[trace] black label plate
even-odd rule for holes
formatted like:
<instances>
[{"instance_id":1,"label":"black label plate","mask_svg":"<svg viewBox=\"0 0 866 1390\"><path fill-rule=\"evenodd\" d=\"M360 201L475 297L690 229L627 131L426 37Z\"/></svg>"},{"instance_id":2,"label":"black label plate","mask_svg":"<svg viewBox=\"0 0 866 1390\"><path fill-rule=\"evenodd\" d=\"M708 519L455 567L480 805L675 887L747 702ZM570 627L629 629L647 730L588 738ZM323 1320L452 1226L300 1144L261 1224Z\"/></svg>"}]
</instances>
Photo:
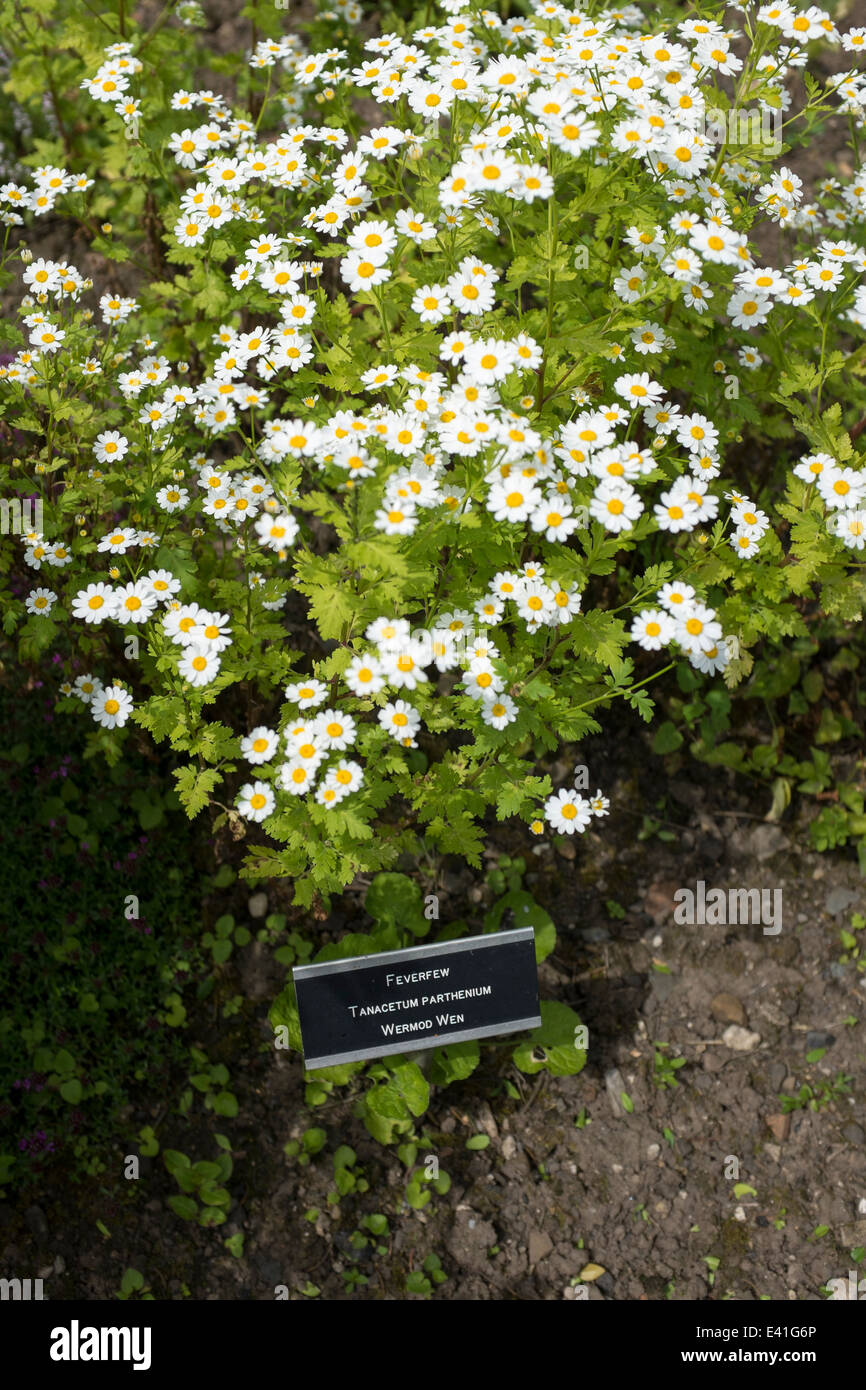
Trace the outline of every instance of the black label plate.
<instances>
[{"instance_id":1,"label":"black label plate","mask_svg":"<svg viewBox=\"0 0 866 1390\"><path fill-rule=\"evenodd\" d=\"M314 1069L535 1028L541 1026L533 927L517 929L327 962L293 967L306 1069Z\"/></svg>"}]
</instances>

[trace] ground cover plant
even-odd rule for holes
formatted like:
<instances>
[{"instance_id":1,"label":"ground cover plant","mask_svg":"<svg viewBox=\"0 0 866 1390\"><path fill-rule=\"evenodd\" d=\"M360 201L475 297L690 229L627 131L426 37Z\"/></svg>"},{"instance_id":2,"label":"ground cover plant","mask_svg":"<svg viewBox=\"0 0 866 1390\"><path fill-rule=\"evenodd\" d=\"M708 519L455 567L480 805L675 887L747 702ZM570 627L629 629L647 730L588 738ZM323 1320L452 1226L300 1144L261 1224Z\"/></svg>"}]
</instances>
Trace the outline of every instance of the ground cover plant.
<instances>
[{"instance_id":1,"label":"ground cover plant","mask_svg":"<svg viewBox=\"0 0 866 1390\"><path fill-rule=\"evenodd\" d=\"M1 1L5 53L2 218L3 628L22 673L43 668L60 729L77 720L83 758L106 774L141 756L143 733L173 764L160 796L232 841L243 875L290 882L293 908L322 914L360 875L373 928L329 943L279 938L280 963L361 954L471 930L424 909L435 864L453 854L477 868L494 818L541 840L604 829L618 810L570 747L586 749L624 704L652 725L659 755L692 755L768 781L779 817L797 792L838 797L816 820L816 844L866 843L862 787L852 773L836 783L823 744L857 739L866 500L863 466L866 174L860 158L866 31L789 5L605 7L534 3L493 10L457 0L367 14L351 0L297 18L270 3L247 6L248 49L211 53L199 8L169 5L148 28L117 6L98 13L69 0ZM432 1086L466 1079L481 1055L477 1044L440 1049L426 1070L406 1059L330 1069L309 1081L313 1107L365 1072L357 1110L376 1139L413 1148ZM549 1001L539 1035L510 1048L519 1071L574 1075L585 1059L572 1009ZM529 919L542 961L555 946L555 926L517 880L483 918L483 931ZM791 166L827 129L840 129L849 169L806 184ZM184 1213L218 1176L209 1157L196 1170L171 1148ZM204 944L218 967L244 939L223 915ZM300 1046L290 982L271 1008L272 1026ZM774 701L784 720L804 721L800 742L784 748ZM834 680L846 682L847 714L821 704ZM57 1089L78 1092L54 1055ZM771 730L747 728L758 705Z\"/></svg>"},{"instance_id":2,"label":"ground cover plant","mask_svg":"<svg viewBox=\"0 0 866 1390\"><path fill-rule=\"evenodd\" d=\"M169 1085L183 1055L184 991L208 977L200 947L201 852L175 859L176 846L188 838L181 808L164 770L140 756L117 763L108 773L99 760L86 758L82 728L55 714L55 696L47 682L32 676L27 690L5 668L0 679L0 712L5 736L0 771L4 810L0 841L2 899L0 973L0 1183L31 1190L49 1168L58 1167L75 1179L105 1173L121 1111L151 1087Z\"/></svg>"}]
</instances>

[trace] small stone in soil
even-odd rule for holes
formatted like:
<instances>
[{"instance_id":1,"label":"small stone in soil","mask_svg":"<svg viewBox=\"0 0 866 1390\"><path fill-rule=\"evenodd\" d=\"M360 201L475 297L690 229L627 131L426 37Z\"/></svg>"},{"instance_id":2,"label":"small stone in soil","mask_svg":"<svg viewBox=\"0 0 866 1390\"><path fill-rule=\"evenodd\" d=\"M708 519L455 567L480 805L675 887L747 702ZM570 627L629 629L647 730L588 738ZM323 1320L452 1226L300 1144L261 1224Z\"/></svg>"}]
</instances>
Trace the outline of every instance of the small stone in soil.
<instances>
[{"instance_id":1,"label":"small stone in soil","mask_svg":"<svg viewBox=\"0 0 866 1390\"><path fill-rule=\"evenodd\" d=\"M724 1032L722 1036L723 1043L734 1051L743 1052L752 1051L762 1040L758 1033L749 1031L737 1025L730 1025Z\"/></svg>"},{"instance_id":2,"label":"small stone in soil","mask_svg":"<svg viewBox=\"0 0 866 1390\"><path fill-rule=\"evenodd\" d=\"M612 1068L605 1073L605 1086L614 1116L618 1118L623 1116L626 1112L621 1099L622 1093L627 1090L621 1072L616 1068Z\"/></svg>"},{"instance_id":3,"label":"small stone in soil","mask_svg":"<svg viewBox=\"0 0 866 1390\"><path fill-rule=\"evenodd\" d=\"M768 1084L771 1090L778 1092L782 1087L787 1075L787 1067L785 1063L779 1062L773 1062L768 1069Z\"/></svg>"},{"instance_id":4,"label":"small stone in soil","mask_svg":"<svg viewBox=\"0 0 866 1390\"><path fill-rule=\"evenodd\" d=\"M790 1131L791 1119L789 1114L774 1113L766 1117L766 1123L778 1141L782 1142L788 1138Z\"/></svg>"},{"instance_id":5,"label":"small stone in soil","mask_svg":"<svg viewBox=\"0 0 866 1390\"><path fill-rule=\"evenodd\" d=\"M581 940L589 944L598 944L611 940L610 932L604 927L599 925L579 929L578 934Z\"/></svg>"},{"instance_id":6,"label":"small stone in soil","mask_svg":"<svg viewBox=\"0 0 866 1390\"><path fill-rule=\"evenodd\" d=\"M823 1030L809 1030L805 1036L805 1041L806 1051L810 1051L814 1049L828 1049L833 1046L836 1040L835 1035Z\"/></svg>"},{"instance_id":7,"label":"small stone in soil","mask_svg":"<svg viewBox=\"0 0 866 1390\"><path fill-rule=\"evenodd\" d=\"M713 1017L718 1021L730 1024L745 1025L747 1021L746 1012L740 1000L731 993L722 992L715 995L711 1001L710 1008Z\"/></svg>"},{"instance_id":8,"label":"small stone in soil","mask_svg":"<svg viewBox=\"0 0 866 1390\"><path fill-rule=\"evenodd\" d=\"M702 1058L702 1064L705 1071L711 1074L715 1074L721 1071L725 1064L725 1058L719 1055L714 1049L706 1052Z\"/></svg>"},{"instance_id":9,"label":"small stone in soil","mask_svg":"<svg viewBox=\"0 0 866 1390\"><path fill-rule=\"evenodd\" d=\"M544 1231L532 1230L529 1236L529 1245L528 1254L530 1266L534 1266L554 1249L552 1238Z\"/></svg>"},{"instance_id":10,"label":"small stone in soil","mask_svg":"<svg viewBox=\"0 0 866 1390\"><path fill-rule=\"evenodd\" d=\"M839 1242L846 1247L858 1246L866 1243L866 1219L860 1219L850 1224L841 1226L839 1230Z\"/></svg>"},{"instance_id":11,"label":"small stone in soil","mask_svg":"<svg viewBox=\"0 0 866 1390\"><path fill-rule=\"evenodd\" d=\"M830 892L825 900L824 911L830 915L836 916L856 902L858 898L858 893L840 886Z\"/></svg>"},{"instance_id":12,"label":"small stone in soil","mask_svg":"<svg viewBox=\"0 0 866 1390\"><path fill-rule=\"evenodd\" d=\"M656 926L660 926L664 922L672 917L674 905L674 894L680 886L669 879L652 884L646 892L644 902L644 911L652 919Z\"/></svg>"},{"instance_id":13,"label":"small stone in soil","mask_svg":"<svg viewBox=\"0 0 866 1390\"><path fill-rule=\"evenodd\" d=\"M654 972L651 979L651 990L654 1000L660 1003L665 1002L674 989L676 981L673 975L661 972Z\"/></svg>"}]
</instances>

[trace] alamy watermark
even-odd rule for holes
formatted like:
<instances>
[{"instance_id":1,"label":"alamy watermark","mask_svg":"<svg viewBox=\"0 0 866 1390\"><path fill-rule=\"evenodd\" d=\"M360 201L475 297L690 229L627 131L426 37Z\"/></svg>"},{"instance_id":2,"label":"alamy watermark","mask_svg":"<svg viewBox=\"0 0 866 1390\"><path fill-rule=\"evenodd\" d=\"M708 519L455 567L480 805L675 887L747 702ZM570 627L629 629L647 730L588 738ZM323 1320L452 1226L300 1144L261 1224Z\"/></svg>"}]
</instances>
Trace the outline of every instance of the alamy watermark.
<instances>
[{"instance_id":1,"label":"alamy watermark","mask_svg":"<svg viewBox=\"0 0 866 1390\"><path fill-rule=\"evenodd\" d=\"M848 1273L847 1280L841 1277L829 1280L826 1288L831 1291L829 1295L830 1301L866 1301L866 1278L859 1274L857 1270L851 1269Z\"/></svg>"},{"instance_id":2,"label":"alamy watermark","mask_svg":"<svg viewBox=\"0 0 866 1390\"><path fill-rule=\"evenodd\" d=\"M50 1358L54 1361L118 1361L131 1362L133 1371L149 1370L151 1363L152 1331L151 1327L112 1327L80 1326L78 1319L72 1319L70 1327L58 1326L51 1330Z\"/></svg>"},{"instance_id":3,"label":"alamy watermark","mask_svg":"<svg viewBox=\"0 0 866 1390\"><path fill-rule=\"evenodd\" d=\"M21 499L16 497L12 499L0 498L0 534L10 534L23 535L32 530L42 534L43 520L43 503L41 498L34 500L30 498Z\"/></svg>"},{"instance_id":4,"label":"alamy watermark","mask_svg":"<svg viewBox=\"0 0 866 1390\"><path fill-rule=\"evenodd\" d=\"M763 925L763 935L778 935L782 928L782 889L732 888L727 890L716 888L707 889L705 881L698 880L694 890L680 887L674 894L675 909L672 920L679 925Z\"/></svg>"},{"instance_id":5,"label":"alamy watermark","mask_svg":"<svg viewBox=\"0 0 866 1390\"><path fill-rule=\"evenodd\" d=\"M0 1301L42 1301L46 1298L43 1289L43 1280L39 1278L12 1279L0 1278Z\"/></svg>"},{"instance_id":6,"label":"alamy watermark","mask_svg":"<svg viewBox=\"0 0 866 1390\"><path fill-rule=\"evenodd\" d=\"M782 152L783 113L780 109L766 107L750 107L725 110L710 107L705 112L702 130L704 139L721 147L766 145L771 153L778 155Z\"/></svg>"}]
</instances>

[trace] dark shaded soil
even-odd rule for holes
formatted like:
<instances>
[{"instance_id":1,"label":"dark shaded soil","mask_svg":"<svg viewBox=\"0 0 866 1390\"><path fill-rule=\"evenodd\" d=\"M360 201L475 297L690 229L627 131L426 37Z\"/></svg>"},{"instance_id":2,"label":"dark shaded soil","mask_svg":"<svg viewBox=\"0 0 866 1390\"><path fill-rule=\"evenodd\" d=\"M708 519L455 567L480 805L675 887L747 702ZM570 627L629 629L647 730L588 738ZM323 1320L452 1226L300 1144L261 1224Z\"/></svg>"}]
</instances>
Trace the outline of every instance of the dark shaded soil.
<instances>
[{"instance_id":1,"label":"dark shaded soil","mask_svg":"<svg viewBox=\"0 0 866 1390\"><path fill-rule=\"evenodd\" d=\"M468 1080L434 1092L417 1163L433 1154L452 1180L451 1190L416 1212L405 1202L406 1171L396 1154L367 1135L346 1088L313 1110L306 1107L301 1059L274 1047L266 1013L285 973L257 943L244 948L188 1034L216 1061L226 1061L241 1108L237 1120L205 1118L198 1096L187 1120L176 1113L176 1098L129 1117L129 1134L153 1122L163 1142L197 1159L214 1157L213 1130L230 1135L235 1161L229 1222L210 1232L182 1221L165 1205L173 1186L159 1158L142 1160L139 1181L123 1179L124 1155L72 1200L62 1186L0 1208L5 1240L2 1274L38 1268L50 1299L105 1298L116 1293L125 1267L140 1269L158 1299L274 1299L280 1285L295 1299L312 1283L324 1298L405 1299L405 1277L435 1251L449 1277L434 1294L439 1298L556 1300L576 1297L571 1282L590 1262L603 1268L587 1296L614 1299L818 1299L829 1279L848 1276L853 1250L866 1244L864 977L853 961L841 963L840 928L866 906L866 891L853 859L816 855L805 847L806 808L782 827L763 821L765 793L749 801L723 777L698 767L665 785L662 763L644 753L644 730L622 729L615 745L585 748L591 779L611 795L612 816L580 841L526 846L526 885L553 915L560 936L556 951L540 968L541 996L569 1002L589 1027L588 1065L577 1077L535 1080L515 1071L508 1046L484 1047L482 1065ZM673 894L701 879L710 887L782 890L782 930L768 935L761 925L676 925ZM455 867L436 882L443 922L462 915L475 925L492 894L482 875ZM334 1149L351 1144L370 1189L331 1206ZM327 1145L306 1168L284 1156L283 1145L314 1124L327 1130ZM379 1211L389 1218L381 1255L350 1243L363 1215ZM318 928L322 939L366 923L354 891ZM665 1089L654 1080L656 1047L685 1062ZM820 1101L783 1117L780 1096L794 1096L807 1083ZM675 841L638 837L647 804ZM248 1001L239 1015L223 1021L218 1004L242 990ZM237 1231L246 1236L242 1257L229 1254L222 1241ZM353 1268L370 1280L349 1293L343 1276ZM468 1151L465 1140L480 1132L491 1139L486 1150ZM287 897L282 884L267 886L272 910ZM495 850L519 850L499 827ZM841 1074L851 1090L821 1095Z\"/></svg>"}]
</instances>

